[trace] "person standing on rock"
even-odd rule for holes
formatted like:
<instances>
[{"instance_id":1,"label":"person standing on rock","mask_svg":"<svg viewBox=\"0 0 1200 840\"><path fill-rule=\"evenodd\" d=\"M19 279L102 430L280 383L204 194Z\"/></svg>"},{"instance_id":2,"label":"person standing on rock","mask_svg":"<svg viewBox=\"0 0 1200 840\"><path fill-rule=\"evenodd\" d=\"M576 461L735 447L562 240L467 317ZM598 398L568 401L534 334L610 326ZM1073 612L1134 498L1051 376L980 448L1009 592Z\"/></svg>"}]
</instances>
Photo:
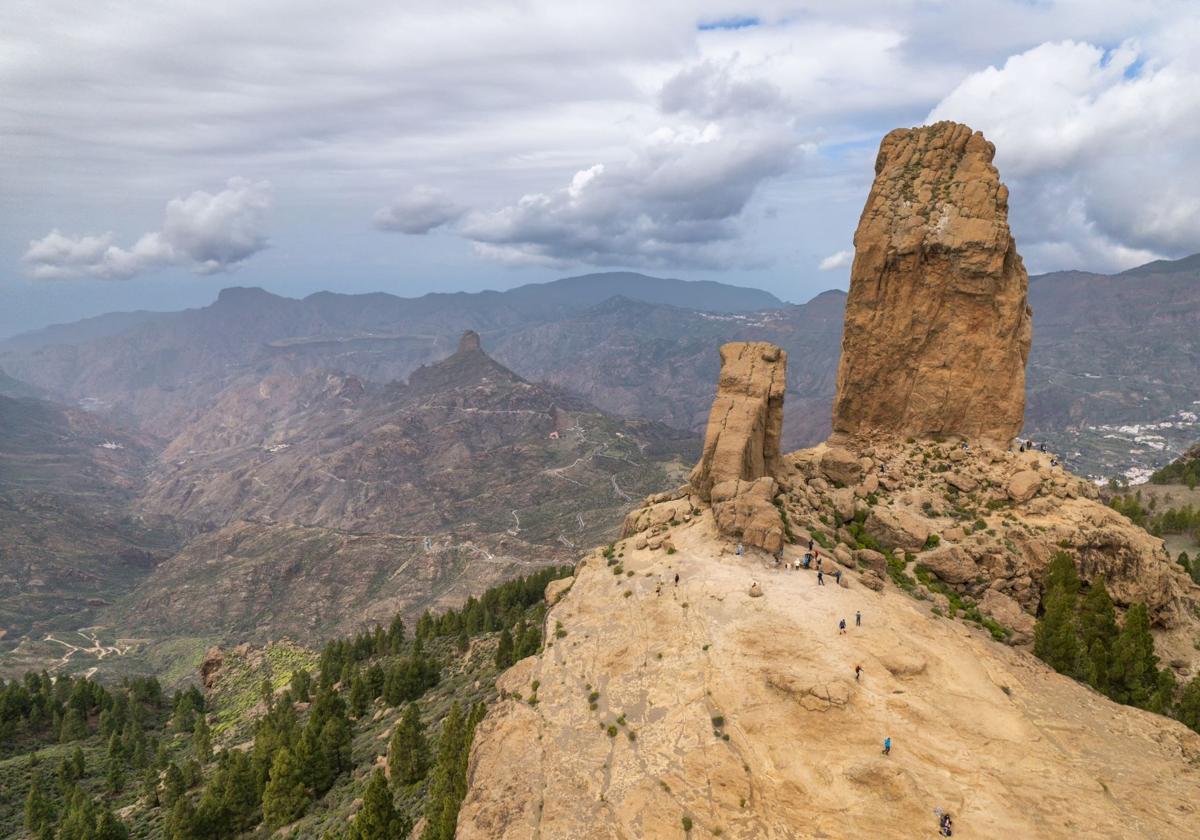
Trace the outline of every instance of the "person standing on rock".
<instances>
[{"instance_id":1,"label":"person standing on rock","mask_svg":"<svg viewBox=\"0 0 1200 840\"><path fill-rule=\"evenodd\" d=\"M890 736L884 738L882 754L886 756L890 756L891 742Z\"/></svg>"},{"instance_id":2,"label":"person standing on rock","mask_svg":"<svg viewBox=\"0 0 1200 840\"><path fill-rule=\"evenodd\" d=\"M824 579L823 572L818 568L817 577L817 582L819 586L824 586Z\"/></svg>"},{"instance_id":3,"label":"person standing on rock","mask_svg":"<svg viewBox=\"0 0 1200 840\"><path fill-rule=\"evenodd\" d=\"M656 596L661 596L662 581L659 579L656 584Z\"/></svg>"},{"instance_id":4,"label":"person standing on rock","mask_svg":"<svg viewBox=\"0 0 1200 840\"><path fill-rule=\"evenodd\" d=\"M814 548L814 541L811 537L808 542L808 550L811 554Z\"/></svg>"},{"instance_id":5,"label":"person standing on rock","mask_svg":"<svg viewBox=\"0 0 1200 840\"><path fill-rule=\"evenodd\" d=\"M855 673L855 679L859 683L861 674L863 671L861 664L856 664L854 669Z\"/></svg>"},{"instance_id":6,"label":"person standing on rock","mask_svg":"<svg viewBox=\"0 0 1200 840\"><path fill-rule=\"evenodd\" d=\"M736 555L741 557L744 553L743 543L739 542L736 548Z\"/></svg>"},{"instance_id":7,"label":"person standing on rock","mask_svg":"<svg viewBox=\"0 0 1200 840\"><path fill-rule=\"evenodd\" d=\"M840 568L835 570L834 575L836 584L840 585L841 578L842 574Z\"/></svg>"},{"instance_id":8,"label":"person standing on rock","mask_svg":"<svg viewBox=\"0 0 1200 840\"><path fill-rule=\"evenodd\" d=\"M680 581L680 577L678 573L675 573L674 578L674 584L677 588L678 586Z\"/></svg>"},{"instance_id":9,"label":"person standing on rock","mask_svg":"<svg viewBox=\"0 0 1200 840\"><path fill-rule=\"evenodd\" d=\"M846 634L846 622L843 617L839 622L839 634Z\"/></svg>"},{"instance_id":10,"label":"person standing on rock","mask_svg":"<svg viewBox=\"0 0 1200 840\"><path fill-rule=\"evenodd\" d=\"M856 609L855 624L856 627L861 626L861 611L857 610ZM861 670L861 668L858 669Z\"/></svg>"}]
</instances>

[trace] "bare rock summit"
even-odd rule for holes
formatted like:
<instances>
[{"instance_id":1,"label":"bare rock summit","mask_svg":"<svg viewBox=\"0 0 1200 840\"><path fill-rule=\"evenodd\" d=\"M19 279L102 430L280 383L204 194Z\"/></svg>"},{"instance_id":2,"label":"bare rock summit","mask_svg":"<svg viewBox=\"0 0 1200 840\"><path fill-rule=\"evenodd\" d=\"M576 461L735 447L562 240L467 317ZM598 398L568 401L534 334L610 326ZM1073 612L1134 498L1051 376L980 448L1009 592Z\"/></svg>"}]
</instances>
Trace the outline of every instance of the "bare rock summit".
<instances>
[{"instance_id":1,"label":"bare rock summit","mask_svg":"<svg viewBox=\"0 0 1200 840\"><path fill-rule=\"evenodd\" d=\"M1007 222L1008 192L992 162L995 148L982 134L958 123L940 122L933 125L892 131L881 142L875 168L876 175L854 238L855 249L833 414L834 435L858 437L886 434L910 436L959 435L1006 445L1021 429L1025 400L1025 367L1031 343L1031 311L1027 301L1028 278Z\"/></svg>"}]
</instances>

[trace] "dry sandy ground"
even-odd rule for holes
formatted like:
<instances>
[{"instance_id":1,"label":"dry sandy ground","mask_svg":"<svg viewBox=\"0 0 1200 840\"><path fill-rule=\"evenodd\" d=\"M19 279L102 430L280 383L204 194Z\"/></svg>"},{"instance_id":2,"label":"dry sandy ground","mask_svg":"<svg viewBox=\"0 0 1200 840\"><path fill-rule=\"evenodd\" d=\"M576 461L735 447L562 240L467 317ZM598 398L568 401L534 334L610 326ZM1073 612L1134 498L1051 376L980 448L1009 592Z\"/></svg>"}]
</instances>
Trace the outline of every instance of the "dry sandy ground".
<instances>
[{"instance_id":1,"label":"dry sandy ground","mask_svg":"<svg viewBox=\"0 0 1200 840\"><path fill-rule=\"evenodd\" d=\"M1087 688L1053 673L1030 655L993 642L982 629L930 615L925 605L890 587L877 594L857 584L817 586L814 572L776 571L757 557L737 557L715 536L708 513L671 531L677 554L625 549L619 576L598 555L588 560L569 594L550 612L547 628L553 646L507 671L499 685L512 695L489 714L477 736L458 836L464 840L534 838L890 838L937 837L935 808L949 810L960 838L1176 838L1200 836L1200 737L1173 721L1114 704ZM764 596L749 598L751 580L760 580ZM890 757L880 754L886 736L894 742ZM854 665L865 668L861 682L854 682Z\"/></svg>"}]
</instances>

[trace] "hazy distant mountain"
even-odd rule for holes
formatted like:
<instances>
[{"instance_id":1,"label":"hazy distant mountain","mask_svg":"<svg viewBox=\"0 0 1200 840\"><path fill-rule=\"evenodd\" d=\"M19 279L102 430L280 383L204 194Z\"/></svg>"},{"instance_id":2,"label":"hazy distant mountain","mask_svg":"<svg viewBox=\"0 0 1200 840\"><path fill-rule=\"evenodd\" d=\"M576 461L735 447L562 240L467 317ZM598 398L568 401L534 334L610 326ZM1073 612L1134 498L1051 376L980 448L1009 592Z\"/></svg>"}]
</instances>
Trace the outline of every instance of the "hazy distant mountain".
<instances>
[{"instance_id":1,"label":"hazy distant mountain","mask_svg":"<svg viewBox=\"0 0 1200 840\"><path fill-rule=\"evenodd\" d=\"M336 369L375 383L405 378L416 368L447 355L463 329L480 331L499 360L528 379L552 382L584 395L601 409L699 430L707 411L717 367L716 345L737 338L775 341L791 353L784 444L790 448L812 443L828 433L845 294L830 291L800 306L782 305L771 295L734 287L613 273L574 278L498 292L426 295L420 298L322 293L297 301L253 289L226 289L210 307L148 318L115 335L31 348L28 337L0 343L0 364L17 377L63 399L105 408L168 438L239 377ZM1035 340L1029 365L1026 434L1049 440L1082 473L1110 472L1165 459L1195 435L1188 416L1200 385L1196 330L1200 312L1200 255L1176 261L1160 261L1113 276L1064 271L1031 279ZM57 341L70 335L70 326L54 332ZM1118 429L1154 423L1157 429Z\"/></svg>"},{"instance_id":2,"label":"hazy distant mountain","mask_svg":"<svg viewBox=\"0 0 1200 840\"><path fill-rule=\"evenodd\" d=\"M656 424L615 419L562 390L526 382L489 357L470 333L452 356L414 372L407 383L373 384L343 373L249 375L228 388L170 443L149 475L139 508L151 514L173 516L204 533L154 572L108 619L119 626L149 635L182 634L309 638L357 625L367 614L384 620L399 609L414 615L426 607L473 593L523 567L573 561L576 547L611 540L631 501L676 485L698 451L698 437Z\"/></svg>"},{"instance_id":3,"label":"hazy distant mountain","mask_svg":"<svg viewBox=\"0 0 1200 840\"><path fill-rule=\"evenodd\" d=\"M159 518L138 516L132 503L144 486L144 474L154 454L143 437L111 426L97 416L36 399L0 397L0 638L6 643L34 628L47 629L66 624L83 627L101 606L129 588L175 550L178 543L172 526Z\"/></svg>"}]
</instances>

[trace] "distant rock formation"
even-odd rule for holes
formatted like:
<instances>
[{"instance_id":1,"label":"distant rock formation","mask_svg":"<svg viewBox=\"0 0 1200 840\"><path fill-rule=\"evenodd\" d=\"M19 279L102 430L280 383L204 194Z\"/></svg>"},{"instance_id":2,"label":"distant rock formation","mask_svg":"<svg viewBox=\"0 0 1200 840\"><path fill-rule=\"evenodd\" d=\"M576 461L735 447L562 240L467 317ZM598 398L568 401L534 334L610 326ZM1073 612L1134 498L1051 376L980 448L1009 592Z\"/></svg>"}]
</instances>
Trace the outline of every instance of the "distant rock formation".
<instances>
[{"instance_id":1,"label":"distant rock formation","mask_svg":"<svg viewBox=\"0 0 1200 840\"><path fill-rule=\"evenodd\" d=\"M462 335L459 342L457 352L461 354L477 351L481 351L481 340L479 334L473 330L467 330Z\"/></svg>"},{"instance_id":2,"label":"distant rock formation","mask_svg":"<svg viewBox=\"0 0 1200 840\"><path fill-rule=\"evenodd\" d=\"M701 459L691 473L690 483L694 492L707 501L716 485L733 480L750 481L777 474L780 464L780 442L786 374L787 354L775 345L763 342L735 343L724 344L720 349L721 365L717 394L710 412Z\"/></svg>"},{"instance_id":3,"label":"distant rock formation","mask_svg":"<svg viewBox=\"0 0 1200 840\"><path fill-rule=\"evenodd\" d=\"M855 250L833 413L834 436L868 436L879 433L912 436L957 435L1006 445L1021 430L1025 400L1025 367L1031 343L1031 311L1027 302L1028 278L1007 223L1007 191L992 163L995 149L980 133L950 121L929 126L891 131L882 141L876 163L876 176L854 238Z\"/></svg>"}]
</instances>

